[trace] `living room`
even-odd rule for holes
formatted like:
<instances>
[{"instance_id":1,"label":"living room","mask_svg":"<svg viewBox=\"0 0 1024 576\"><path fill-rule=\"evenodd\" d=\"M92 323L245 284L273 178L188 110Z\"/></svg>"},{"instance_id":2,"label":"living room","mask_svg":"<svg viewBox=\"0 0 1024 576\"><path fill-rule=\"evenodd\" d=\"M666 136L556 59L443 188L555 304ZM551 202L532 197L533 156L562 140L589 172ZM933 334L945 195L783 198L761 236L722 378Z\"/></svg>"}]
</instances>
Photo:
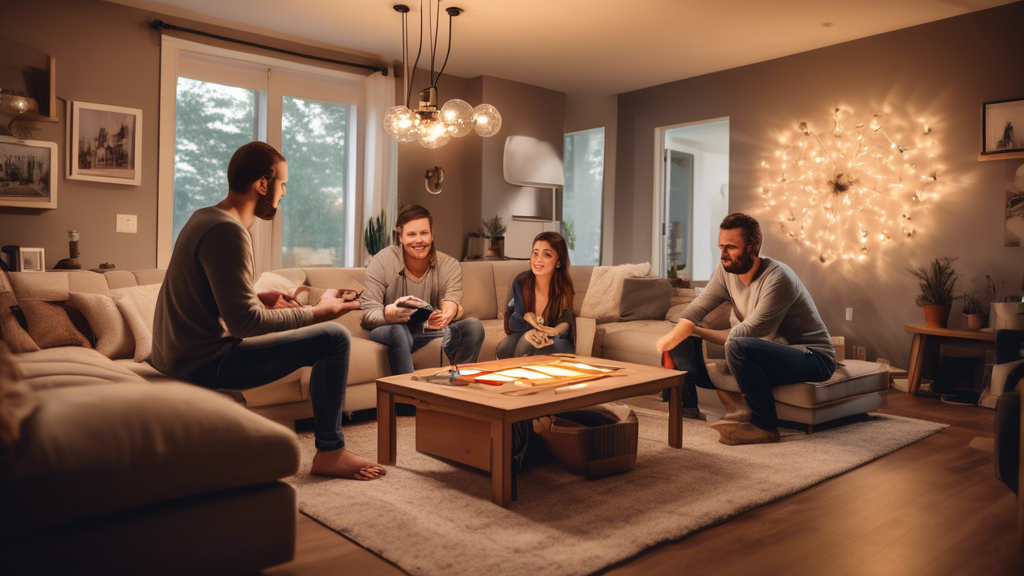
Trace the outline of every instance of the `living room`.
<instances>
[{"instance_id":1,"label":"living room","mask_svg":"<svg viewBox=\"0 0 1024 576\"><path fill-rule=\"evenodd\" d=\"M925 323L913 269L952 257L961 292L988 304L1021 295L1024 257L1008 240L1010 198L1024 154L986 149L985 120L1024 93L1024 59L1020 58L1024 2L821 4L681 6L503 6L471 1L440 6L436 75L449 42L446 8L456 5L466 11L452 19L450 60L437 82L438 104L456 98L499 110L502 128L490 139L471 133L432 150L414 142L397 142L364 115L344 126L360 151L339 160L349 167L341 211L329 211L345 235L326 261L281 250L290 206L302 206L295 184L276 224L257 231L258 271L363 268L370 257L363 244L368 219L416 203L432 212L437 250L461 259L485 218L522 226L568 219L568 202L546 186L510 184L505 168L506 136L528 136L562 157L567 135L603 128L603 146L595 256L572 263L598 267L649 263L652 277L669 275L658 231L664 217L660 137L673 129L728 119L726 207L761 219L765 254L789 265L810 293L831 336L844 338L845 358L873 362L880 358L911 372L897 380L935 381L940 346L932 334L931 350L905 326ZM3 60L14 71L52 66L52 93L38 99L47 121L18 120L8 126L20 139L52 144L52 166L65 172L53 185L54 209L0 205L0 245L43 248L45 271L70 254L68 230L76 230L81 269L125 273L166 269L180 225L179 213L215 203L227 191L215 182L179 202L183 176L175 171L175 91L182 78L224 85L233 77L260 99L287 78L305 101L328 101L323 88L307 78L314 67L349 87L360 115L372 107L363 80L373 73L337 61L387 69L381 81L387 104L416 106L416 94L430 84L429 45L407 87L400 47L403 17L390 2L322 3L288 7L171 1L45 0L8 6L0 37L20 47ZM943 403L933 394L912 395L888 389L880 412L951 426L908 444L772 498L653 542L643 539L609 562L579 572L658 570L788 572L785 557L804 553L801 572L861 573L872 570L918 573L1010 573L1021 568L1016 497L994 474L994 410ZM909 174L906 187L923 192L866 222L843 220L843 233L869 232L863 246L837 242L825 223L801 230L809 200L795 187L784 190L787 155L814 148L819 159L836 130L891 141L894 160L880 159L878 170ZM365 573L454 571L435 564L402 563L388 549L324 519L328 512L299 513L295 563L267 570L275 574L332 571L347 564ZM87 103L134 110L140 123L134 177L117 182L82 179L71 171L75 106ZM496 271L465 303L497 322L512 275ZM308 411L309 399L275 393L248 399L251 410L282 422ZM248 133L287 149L290 127L286 110ZM377 408L377 401L372 376L351 376L349 402ZM322 280L312 272L291 281L317 286L362 278L325 272ZM409 12L410 62L417 57L419 2ZM967 319L959 299L946 323L950 330L966 329ZM682 32L646 32L654 23L679 19ZM700 46L678 38L703 27L713 30ZM437 166L445 170L435 195L423 174ZM527 474L510 512L530 499ZM784 194L794 210L792 220L775 207ZM850 538L861 543L844 550L825 537ZM232 53L246 64L228 72L221 66ZM523 28L534 9L552 14ZM880 192L863 204L880 205L893 200ZM570 40L552 41L563 27L575 30ZM482 280L467 263L466 286ZM754 554L735 555L736 538ZM354 422L362 422L372 410L358 410ZM119 232L125 216L134 232Z\"/></svg>"}]
</instances>

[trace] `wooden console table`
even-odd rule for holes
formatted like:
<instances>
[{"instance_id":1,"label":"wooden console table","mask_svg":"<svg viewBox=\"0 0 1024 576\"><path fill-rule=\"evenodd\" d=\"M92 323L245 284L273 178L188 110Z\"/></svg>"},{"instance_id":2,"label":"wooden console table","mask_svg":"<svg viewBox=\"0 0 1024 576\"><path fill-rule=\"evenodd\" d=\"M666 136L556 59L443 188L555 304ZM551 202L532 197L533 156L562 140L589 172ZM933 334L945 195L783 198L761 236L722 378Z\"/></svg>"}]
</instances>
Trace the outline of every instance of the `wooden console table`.
<instances>
[{"instance_id":1,"label":"wooden console table","mask_svg":"<svg viewBox=\"0 0 1024 576\"><path fill-rule=\"evenodd\" d=\"M925 356L926 347L936 342L940 342L944 339L953 339L985 341L994 343L996 335L992 332L974 331L933 327L920 324L909 324L905 326L905 331L914 334L910 354L908 372L908 394L915 394L920 386Z\"/></svg>"}]
</instances>

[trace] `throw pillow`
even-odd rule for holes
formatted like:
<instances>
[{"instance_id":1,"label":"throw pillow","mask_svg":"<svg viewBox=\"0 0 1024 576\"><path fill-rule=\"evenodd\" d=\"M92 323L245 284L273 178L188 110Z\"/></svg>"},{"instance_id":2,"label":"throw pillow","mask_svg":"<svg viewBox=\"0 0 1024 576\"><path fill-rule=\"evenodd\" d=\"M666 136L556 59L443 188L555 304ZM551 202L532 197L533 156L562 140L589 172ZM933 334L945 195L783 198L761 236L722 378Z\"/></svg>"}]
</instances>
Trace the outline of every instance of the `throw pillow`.
<instances>
[{"instance_id":1,"label":"throw pillow","mask_svg":"<svg viewBox=\"0 0 1024 576\"><path fill-rule=\"evenodd\" d=\"M37 299L21 299L18 303L26 318L28 332L39 348L44 349L65 346L76 346L93 348L86 337L76 329L70 318L63 308L56 304Z\"/></svg>"},{"instance_id":2,"label":"throw pillow","mask_svg":"<svg viewBox=\"0 0 1024 576\"><path fill-rule=\"evenodd\" d=\"M254 286L255 292L258 294L266 292L280 292L290 296L294 295L296 289L298 285L283 276L270 272L264 272L256 282Z\"/></svg>"},{"instance_id":3,"label":"throw pillow","mask_svg":"<svg viewBox=\"0 0 1024 576\"><path fill-rule=\"evenodd\" d=\"M667 279L653 278L625 278L623 284L623 288L620 302L619 319L623 321L646 320L663 320L670 306L670 299L673 289L671 282Z\"/></svg>"},{"instance_id":4,"label":"throw pillow","mask_svg":"<svg viewBox=\"0 0 1024 576\"><path fill-rule=\"evenodd\" d=\"M692 288L674 288L670 300L670 307L664 319L673 322L677 322L681 319L683 312L690 303L696 298L698 291Z\"/></svg>"},{"instance_id":5,"label":"throw pillow","mask_svg":"<svg viewBox=\"0 0 1024 576\"><path fill-rule=\"evenodd\" d=\"M152 351L152 329L148 326L133 300L127 294L114 294L113 299L119 310L129 326L135 342L134 362L144 362L148 360Z\"/></svg>"},{"instance_id":6,"label":"throw pillow","mask_svg":"<svg viewBox=\"0 0 1024 576\"><path fill-rule=\"evenodd\" d=\"M69 293L69 300L82 311L89 323L96 338L95 350L112 359L129 358L133 357L135 344L131 329L111 297L99 294L79 293Z\"/></svg>"},{"instance_id":7,"label":"throw pillow","mask_svg":"<svg viewBox=\"0 0 1024 576\"><path fill-rule=\"evenodd\" d=\"M30 415L36 406L36 402L32 389L21 377L13 356L8 348L4 343L0 341L0 456L8 453L20 436L21 422Z\"/></svg>"},{"instance_id":8,"label":"throw pillow","mask_svg":"<svg viewBox=\"0 0 1024 576\"><path fill-rule=\"evenodd\" d=\"M39 351L40 349L26 330L18 321L12 309L18 307L17 299L12 291L1 291L0 296L0 337L10 348L15 353L19 353Z\"/></svg>"},{"instance_id":9,"label":"throw pillow","mask_svg":"<svg viewBox=\"0 0 1024 576\"><path fill-rule=\"evenodd\" d=\"M153 330L155 314L159 292L161 288L161 284L149 284L144 285L115 289L111 290L111 293L115 298L122 295L128 298L134 305L135 310L137 311L149 333L152 334Z\"/></svg>"},{"instance_id":10,"label":"throw pillow","mask_svg":"<svg viewBox=\"0 0 1024 576\"><path fill-rule=\"evenodd\" d=\"M617 321L619 317L619 306L621 299L624 279L631 277L646 277L650 271L650 262L636 265L628 264L611 267L599 266L594 268L581 310L581 317L592 318L599 323L604 323Z\"/></svg>"}]
</instances>

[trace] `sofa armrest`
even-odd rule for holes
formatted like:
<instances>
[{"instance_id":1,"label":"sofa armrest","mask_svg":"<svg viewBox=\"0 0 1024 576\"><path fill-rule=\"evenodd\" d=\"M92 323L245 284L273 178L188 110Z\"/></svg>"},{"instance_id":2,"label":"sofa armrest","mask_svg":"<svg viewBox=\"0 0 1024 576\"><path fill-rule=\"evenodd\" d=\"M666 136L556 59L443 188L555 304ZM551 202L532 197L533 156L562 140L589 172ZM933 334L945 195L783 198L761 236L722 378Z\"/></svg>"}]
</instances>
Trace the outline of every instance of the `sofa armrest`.
<instances>
[{"instance_id":1,"label":"sofa armrest","mask_svg":"<svg viewBox=\"0 0 1024 576\"><path fill-rule=\"evenodd\" d=\"M576 317L576 354L582 356L592 356L594 351L594 342L596 334L596 320L591 318Z\"/></svg>"}]
</instances>

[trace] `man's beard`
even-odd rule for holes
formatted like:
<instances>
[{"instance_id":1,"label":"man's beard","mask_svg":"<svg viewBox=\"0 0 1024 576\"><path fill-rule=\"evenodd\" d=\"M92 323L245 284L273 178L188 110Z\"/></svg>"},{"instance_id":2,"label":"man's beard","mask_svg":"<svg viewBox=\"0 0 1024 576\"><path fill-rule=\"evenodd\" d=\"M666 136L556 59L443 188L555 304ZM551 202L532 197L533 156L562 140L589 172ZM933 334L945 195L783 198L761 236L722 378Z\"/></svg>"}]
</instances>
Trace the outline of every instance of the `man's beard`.
<instances>
[{"instance_id":1,"label":"man's beard","mask_svg":"<svg viewBox=\"0 0 1024 576\"><path fill-rule=\"evenodd\" d=\"M745 251L738 260L722 261L723 266L726 272L739 275L749 272L753 265L754 261L750 254Z\"/></svg>"},{"instance_id":2,"label":"man's beard","mask_svg":"<svg viewBox=\"0 0 1024 576\"><path fill-rule=\"evenodd\" d=\"M274 199L272 194L269 192L260 196L255 209L255 216L261 219L269 221L274 219L275 216L278 209L273 204Z\"/></svg>"}]
</instances>

